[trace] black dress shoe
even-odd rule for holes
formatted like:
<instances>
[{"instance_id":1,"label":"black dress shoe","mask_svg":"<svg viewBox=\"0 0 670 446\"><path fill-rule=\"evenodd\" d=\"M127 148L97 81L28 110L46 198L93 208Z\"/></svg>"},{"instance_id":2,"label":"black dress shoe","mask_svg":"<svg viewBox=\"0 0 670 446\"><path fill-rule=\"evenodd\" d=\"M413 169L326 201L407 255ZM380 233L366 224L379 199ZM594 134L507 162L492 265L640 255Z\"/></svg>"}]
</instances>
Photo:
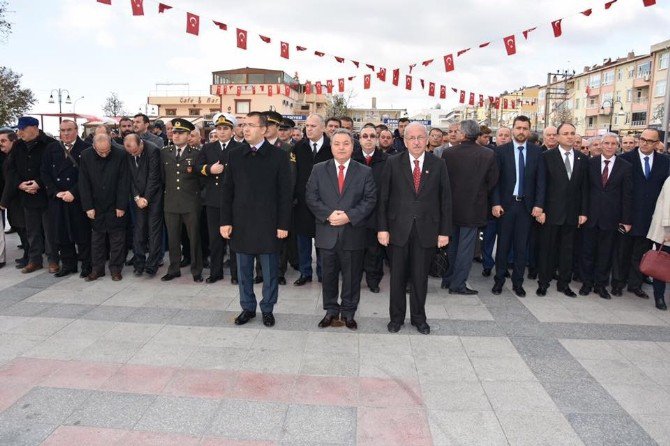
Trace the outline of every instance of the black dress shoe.
<instances>
[{"instance_id":1,"label":"black dress shoe","mask_svg":"<svg viewBox=\"0 0 670 446\"><path fill-rule=\"evenodd\" d=\"M357 322L352 318L342 318L344 322L346 327L351 330L357 330Z\"/></svg>"},{"instance_id":2,"label":"black dress shoe","mask_svg":"<svg viewBox=\"0 0 670 446\"><path fill-rule=\"evenodd\" d=\"M569 297L573 298L577 296L576 293L573 292L569 286L565 286L557 291L561 292L568 297Z\"/></svg>"},{"instance_id":3,"label":"black dress shoe","mask_svg":"<svg viewBox=\"0 0 670 446\"><path fill-rule=\"evenodd\" d=\"M176 278L181 276L181 273L168 273L161 277L161 281L170 281Z\"/></svg>"},{"instance_id":4,"label":"black dress shoe","mask_svg":"<svg viewBox=\"0 0 670 446\"><path fill-rule=\"evenodd\" d=\"M430 333L430 326L425 322L420 323L416 323L412 322L412 325L416 327L418 332L422 334L427 335Z\"/></svg>"},{"instance_id":5,"label":"black dress shoe","mask_svg":"<svg viewBox=\"0 0 670 446\"><path fill-rule=\"evenodd\" d=\"M614 286L612 286L611 293L613 296L617 296L618 297L622 296L622 287Z\"/></svg>"},{"instance_id":6,"label":"black dress shoe","mask_svg":"<svg viewBox=\"0 0 670 446\"><path fill-rule=\"evenodd\" d=\"M201 274L198 274L193 276L193 281L197 283L203 282L203 278Z\"/></svg>"},{"instance_id":7,"label":"black dress shoe","mask_svg":"<svg viewBox=\"0 0 670 446\"><path fill-rule=\"evenodd\" d=\"M58 272L54 274L54 277L64 277L70 274L76 273L78 271L75 269L67 269L63 268ZM4 262L3 265L1 266L4 266Z\"/></svg>"},{"instance_id":8,"label":"black dress shoe","mask_svg":"<svg viewBox=\"0 0 670 446\"><path fill-rule=\"evenodd\" d=\"M529 269L527 278L531 280L536 280L537 278L537 271L534 269Z\"/></svg>"},{"instance_id":9,"label":"black dress shoe","mask_svg":"<svg viewBox=\"0 0 670 446\"><path fill-rule=\"evenodd\" d=\"M271 327L275 325L275 319L272 313L262 313L262 317L263 323L266 327Z\"/></svg>"},{"instance_id":10,"label":"black dress shoe","mask_svg":"<svg viewBox=\"0 0 670 446\"><path fill-rule=\"evenodd\" d=\"M582 285L580 289L579 290L579 295L583 296L587 296L591 293L592 289L587 285Z\"/></svg>"},{"instance_id":11,"label":"black dress shoe","mask_svg":"<svg viewBox=\"0 0 670 446\"><path fill-rule=\"evenodd\" d=\"M492 289L492 293L495 295L500 295L502 292L503 287L503 283L501 282L496 282L493 287Z\"/></svg>"},{"instance_id":12,"label":"black dress shoe","mask_svg":"<svg viewBox=\"0 0 670 446\"><path fill-rule=\"evenodd\" d=\"M232 279L231 277L231 284L236 285L239 283L237 278L233 277Z\"/></svg>"},{"instance_id":13,"label":"black dress shoe","mask_svg":"<svg viewBox=\"0 0 670 446\"><path fill-rule=\"evenodd\" d=\"M191 259L189 258L183 258L180 263L180 268L182 268L190 265L191 263Z\"/></svg>"},{"instance_id":14,"label":"black dress shoe","mask_svg":"<svg viewBox=\"0 0 670 446\"><path fill-rule=\"evenodd\" d=\"M205 281L210 284L213 283L214 283L222 279L224 277L220 276L209 276Z\"/></svg>"},{"instance_id":15,"label":"black dress shoe","mask_svg":"<svg viewBox=\"0 0 670 446\"><path fill-rule=\"evenodd\" d=\"M157 271L152 269L146 269L145 272L149 277L154 277L156 275Z\"/></svg>"},{"instance_id":16,"label":"black dress shoe","mask_svg":"<svg viewBox=\"0 0 670 446\"><path fill-rule=\"evenodd\" d=\"M649 295L644 291L640 288L634 289L630 289L629 287L628 291L634 294L638 297L645 299L649 299Z\"/></svg>"},{"instance_id":17,"label":"black dress shoe","mask_svg":"<svg viewBox=\"0 0 670 446\"><path fill-rule=\"evenodd\" d=\"M91 274L91 270L87 269L82 269L82 270L79 276L82 278L86 278L87 276Z\"/></svg>"},{"instance_id":18,"label":"black dress shoe","mask_svg":"<svg viewBox=\"0 0 670 446\"><path fill-rule=\"evenodd\" d=\"M281 285L286 285L286 280L284 276L280 276L278 279L278 284Z\"/></svg>"},{"instance_id":19,"label":"black dress shoe","mask_svg":"<svg viewBox=\"0 0 670 446\"><path fill-rule=\"evenodd\" d=\"M536 295L541 296L546 296L546 294L548 287L545 285L539 285L537 291L536 290Z\"/></svg>"},{"instance_id":20,"label":"black dress shoe","mask_svg":"<svg viewBox=\"0 0 670 446\"><path fill-rule=\"evenodd\" d=\"M598 287L595 291L600 297L607 300L611 300L611 296L610 294L605 287Z\"/></svg>"},{"instance_id":21,"label":"black dress shoe","mask_svg":"<svg viewBox=\"0 0 670 446\"><path fill-rule=\"evenodd\" d=\"M491 276L491 269L487 268L484 268L482 272L482 276L487 277Z\"/></svg>"},{"instance_id":22,"label":"black dress shoe","mask_svg":"<svg viewBox=\"0 0 670 446\"><path fill-rule=\"evenodd\" d=\"M323 328L330 327L332 322L336 317L335 315L330 314L326 314L322 320L318 323L318 328Z\"/></svg>"},{"instance_id":23,"label":"black dress shoe","mask_svg":"<svg viewBox=\"0 0 670 446\"><path fill-rule=\"evenodd\" d=\"M254 278L254 282L255 284L259 284L263 282L263 277L261 276L257 276Z\"/></svg>"},{"instance_id":24,"label":"black dress shoe","mask_svg":"<svg viewBox=\"0 0 670 446\"><path fill-rule=\"evenodd\" d=\"M6 264L6 262L0 262L0 268L4 267Z\"/></svg>"},{"instance_id":25,"label":"black dress shoe","mask_svg":"<svg viewBox=\"0 0 670 446\"><path fill-rule=\"evenodd\" d=\"M387 328L390 333L397 333L400 329L402 327L403 323L391 321L387 324Z\"/></svg>"},{"instance_id":26,"label":"black dress shoe","mask_svg":"<svg viewBox=\"0 0 670 446\"><path fill-rule=\"evenodd\" d=\"M132 266L134 264L135 260L135 256L133 255L130 259L125 262L125 265L128 266Z\"/></svg>"},{"instance_id":27,"label":"black dress shoe","mask_svg":"<svg viewBox=\"0 0 670 446\"><path fill-rule=\"evenodd\" d=\"M449 294L462 295L477 295L478 291L471 289L466 286L465 288L459 289L452 290L452 289L449 290Z\"/></svg>"},{"instance_id":28,"label":"black dress shoe","mask_svg":"<svg viewBox=\"0 0 670 446\"><path fill-rule=\"evenodd\" d=\"M27 266L28 262L29 263L27 259L17 259L15 267L18 269L22 269Z\"/></svg>"},{"instance_id":29,"label":"black dress shoe","mask_svg":"<svg viewBox=\"0 0 670 446\"><path fill-rule=\"evenodd\" d=\"M379 293L380 291L380 290L379 286L370 286L369 289L372 293Z\"/></svg>"},{"instance_id":30,"label":"black dress shoe","mask_svg":"<svg viewBox=\"0 0 670 446\"><path fill-rule=\"evenodd\" d=\"M143 272L143 270L141 269L134 269L133 274L137 277L138 277L142 276Z\"/></svg>"},{"instance_id":31,"label":"black dress shoe","mask_svg":"<svg viewBox=\"0 0 670 446\"><path fill-rule=\"evenodd\" d=\"M517 297L524 297L526 296L526 292L524 288L520 285L516 286L513 286L513 290Z\"/></svg>"},{"instance_id":32,"label":"black dress shoe","mask_svg":"<svg viewBox=\"0 0 670 446\"><path fill-rule=\"evenodd\" d=\"M295 286L301 286L309 282L312 282L312 277L310 276L300 276L294 283Z\"/></svg>"},{"instance_id":33,"label":"black dress shoe","mask_svg":"<svg viewBox=\"0 0 670 446\"><path fill-rule=\"evenodd\" d=\"M256 313L254 312L243 310L235 319L234 321L235 325L243 325L250 321L253 317L254 319L256 315Z\"/></svg>"},{"instance_id":34,"label":"black dress shoe","mask_svg":"<svg viewBox=\"0 0 670 446\"><path fill-rule=\"evenodd\" d=\"M657 309L665 311L667 308L667 307L663 297L659 299L655 299L655 305Z\"/></svg>"}]
</instances>

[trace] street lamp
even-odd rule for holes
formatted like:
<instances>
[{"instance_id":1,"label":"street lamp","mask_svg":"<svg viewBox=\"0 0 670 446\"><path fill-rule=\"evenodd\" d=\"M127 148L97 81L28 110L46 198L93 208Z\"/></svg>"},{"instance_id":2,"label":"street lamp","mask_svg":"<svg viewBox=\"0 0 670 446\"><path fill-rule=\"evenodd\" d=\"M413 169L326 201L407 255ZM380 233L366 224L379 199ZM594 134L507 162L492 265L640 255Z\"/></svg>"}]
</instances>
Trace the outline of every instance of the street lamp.
<instances>
[{"instance_id":1,"label":"street lamp","mask_svg":"<svg viewBox=\"0 0 670 446\"><path fill-rule=\"evenodd\" d=\"M71 104L70 94L68 90L58 88L60 89L54 89L51 91L48 103L55 104L54 97L54 92L58 93L57 94L59 107L59 114L62 114L62 110L63 94L67 94L67 95L64 101L67 104ZM59 123L63 122L62 121L62 116L59 116Z\"/></svg>"},{"instance_id":2,"label":"street lamp","mask_svg":"<svg viewBox=\"0 0 670 446\"><path fill-rule=\"evenodd\" d=\"M82 96L78 98L73 102L73 114L76 114L76 104L79 100L84 99L84 96Z\"/></svg>"},{"instance_id":3,"label":"street lamp","mask_svg":"<svg viewBox=\"0 0 670 446\"><path fill-rule=\"evenodd\" d=\"M601 111L605 109L605 104L609 103L610 113L609 127L608 131L612 133L612 121L614 112L613 107L614 109L614 105L618 103L620 106L620 111L622 112L624 111L622 102L620 100L616 100L612 101L613 100L609 99L602 102L601 107Z\"/></svg>"}]
</instances>

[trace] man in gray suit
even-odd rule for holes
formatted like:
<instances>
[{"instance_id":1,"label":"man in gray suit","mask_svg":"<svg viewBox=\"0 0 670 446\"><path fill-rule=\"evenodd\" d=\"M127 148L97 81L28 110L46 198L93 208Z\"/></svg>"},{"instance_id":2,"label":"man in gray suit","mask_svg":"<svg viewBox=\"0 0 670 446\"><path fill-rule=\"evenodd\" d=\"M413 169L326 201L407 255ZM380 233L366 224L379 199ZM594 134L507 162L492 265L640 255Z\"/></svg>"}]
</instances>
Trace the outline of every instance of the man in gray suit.
<instances>
[{"instance_id":1,"label":"man in gray suit","mask_svg":"<svg viewBox=\"0 0 670 446\"><path fill-rule=\"evenodd\" d=\"M322 328L330 326L333 320L341 317L347 327L353 330L358 329L354 317L360 297L360 285L362 274L363 254L366 241L366 220L375 207L377 199L375 182L370 168L351 160L354 146L353 136L347 129L339 129L334 132L331 141L332 159L316 164L313 168L307 184L305 197L307 206L314 215L316 224L315 241L316 247L321 250L323 278L323 304L327 315L317 324ZM342 276L341 304L338 304L338 287L340 272Z\"/></svg>"}]
</instances>

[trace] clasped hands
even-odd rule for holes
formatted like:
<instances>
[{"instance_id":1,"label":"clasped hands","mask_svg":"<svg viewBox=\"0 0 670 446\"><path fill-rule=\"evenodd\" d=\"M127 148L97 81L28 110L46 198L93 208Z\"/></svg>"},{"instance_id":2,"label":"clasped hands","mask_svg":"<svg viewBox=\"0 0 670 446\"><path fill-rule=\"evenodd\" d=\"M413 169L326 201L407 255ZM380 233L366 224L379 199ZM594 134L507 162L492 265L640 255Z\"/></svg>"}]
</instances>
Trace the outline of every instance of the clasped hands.
<instances>
[{"instance_id":1,"label":"clasped hands","mask_svg":"<svg viewBox=\"0 0 670 446\"><path fill-rule=\"evenodd\" d=\"M341 226L346 224L350 222L349 218L345 212L338 210L334 210L330 215L327 220L329 221L330 225L335 226Z\"/></svg>"}]
</instances>

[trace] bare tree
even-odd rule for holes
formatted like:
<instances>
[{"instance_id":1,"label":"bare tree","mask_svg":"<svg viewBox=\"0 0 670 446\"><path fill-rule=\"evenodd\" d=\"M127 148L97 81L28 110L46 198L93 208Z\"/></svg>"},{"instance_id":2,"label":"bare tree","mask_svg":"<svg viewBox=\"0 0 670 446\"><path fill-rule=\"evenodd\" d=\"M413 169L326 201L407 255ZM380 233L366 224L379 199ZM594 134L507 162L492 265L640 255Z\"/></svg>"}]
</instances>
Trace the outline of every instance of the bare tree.
<instances>
[{"instance_id":1,"label":"bare tree","mask_svg":"<svg viewBox=\"0 0 670 446\"><path fill-rule=\"evenodd\" d=\"M12 25L6 18L7 9L8 5L7 1L3 0L0 0L0 41L4 40L11 32Z\"/></svg>"},{"instance_id":2,"label":"bare tree","mask_svg":"<svg viewBox=\"0 0 670 446\"><path fill-rule=\"evenodd\" d=\"M338 117L343 116L347 116L351 107L352 99L356 96L355 92L351 89L346 96L343 94L335 94L331 96L326 108L328 116L334 116Z\"/></svg>"},{"instance_id":3,"label":"bare tree","mask_svg":"<svg viewBox=\"0 0 670 446\"><path fill-rule=\"evenodd\" d=\"M0 126L8 125L26 112L35 103L35 97L30 89L21 89L20 82L21 75L6 67L0 67Z\"/></svg>"},{"instance_id":4,"label":"bare tree","mask_svg":"<svg viewBox=\"0 0 670 446\"><path fill-rule=\"evenodd\" d=\"M552 117L551 119L552 125L557 126L565 122L569 122L571 123L574 119L573 115L572 110L567 107L562 102L552 113Z\"/></svg>"},{"instance_id":5,"label":"bare tree","mask_svg":"<svg viewBox=\"0 0 670 446\"><path fill-rule=\"evenodd\" d=\"M110 117L119 116L125 115L124 104L119 98L117 92L111 92L111 96L106 99L104 104L102 108L105 115Z\"/></svg>"}]
</instances>

